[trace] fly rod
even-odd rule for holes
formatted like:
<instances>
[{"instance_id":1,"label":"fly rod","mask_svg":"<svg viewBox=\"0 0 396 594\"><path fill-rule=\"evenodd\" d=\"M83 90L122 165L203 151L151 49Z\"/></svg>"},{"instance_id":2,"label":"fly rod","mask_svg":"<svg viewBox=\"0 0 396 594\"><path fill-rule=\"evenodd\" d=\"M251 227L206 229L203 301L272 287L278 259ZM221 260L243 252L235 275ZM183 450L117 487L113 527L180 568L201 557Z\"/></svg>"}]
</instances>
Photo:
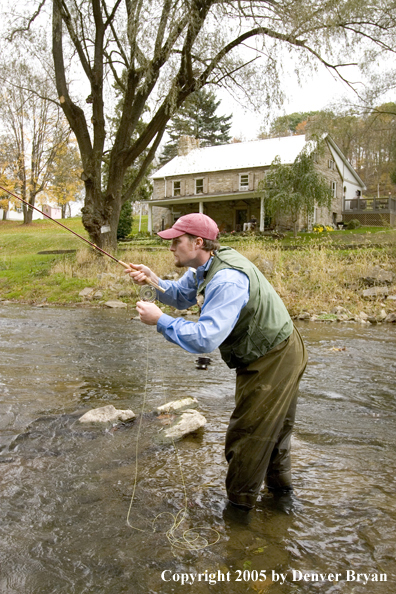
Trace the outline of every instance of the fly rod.
<instances>
[{"instance_id":1,"label":"fly rod","mask_svg":"<svg viewBox=\"0 0 396 594\"><path fill-rule=\"evenodd\" d=\"M48 219L52 221L71 233L103 254L107 256L125 268L130 268L128 264L116 258L112 255L99 247L79 234L58 221L54 219L40 210L34 206L28 203L27 201L1 186L0 185L0 190L2 190L13 197L22 202L28 207L35 210L41 214ZM156 283L147 277L146 278L146 283L152 286L161 292L165 293L165 290Z\"/></svg>"}]
</instances>

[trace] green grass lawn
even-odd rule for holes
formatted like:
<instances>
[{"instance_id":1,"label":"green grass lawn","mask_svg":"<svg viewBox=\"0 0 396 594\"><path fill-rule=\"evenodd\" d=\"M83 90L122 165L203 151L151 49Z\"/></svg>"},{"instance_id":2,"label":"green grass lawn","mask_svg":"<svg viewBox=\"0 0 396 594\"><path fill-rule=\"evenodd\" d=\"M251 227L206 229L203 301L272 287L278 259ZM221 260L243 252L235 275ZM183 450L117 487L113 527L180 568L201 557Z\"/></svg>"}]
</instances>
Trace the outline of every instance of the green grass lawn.
<instances>
[{"instance_id":1,"label":"green grass lawn","mask_svg":"<svg viewBox=\"0 0 396 594\"><path fill-rule=\"evenodd\" d=\"M62 278L58 275L50 275L50 269L57 260L74 258L74 254L56 255L38 253L43 251L64 250L77 250L81 247L82 241L54 223L48 220L37 220L28 225L24 225L20 222L12 221L0 221L0 297L7 299L13 299L27 301L39 301L45 298L49 301L66 302L73 301L74 295L70 293L71 287L76 288L74 292L82 289L85 284L83 280ZM88 235L82 225L80 218L71 218L63 221L69 228L88 239Z\"/></svg>"}]
</instances>

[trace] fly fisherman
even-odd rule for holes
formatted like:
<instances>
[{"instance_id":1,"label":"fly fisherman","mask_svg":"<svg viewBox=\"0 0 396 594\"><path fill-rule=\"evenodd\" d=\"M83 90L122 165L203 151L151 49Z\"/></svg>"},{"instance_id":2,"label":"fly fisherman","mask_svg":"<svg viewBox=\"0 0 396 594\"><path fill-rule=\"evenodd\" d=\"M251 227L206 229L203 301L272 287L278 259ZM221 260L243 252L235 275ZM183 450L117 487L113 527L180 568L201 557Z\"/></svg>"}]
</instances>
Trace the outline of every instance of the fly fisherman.
<instances>
[{"instance_id":1,"label":"fly fisherman","mask_svg":"<svg viewBox=\"0 0 396 594\"><path fill-rule=\"evenodd\" d=\"M130 264L130 268L126 270L137 284L143 285L148 277L167 291L156 295L162 303L181 309L203 303L198 323L166 315L153 303L139 301L136 306L142 323L157 326L157 330L169 341L192 353L208 353L219 347L221 355L228 367L236 369L236 407L232 414L226 436L225 454L228 465L226 484L228 499L235 506L248 510L254 506L263 482L271 492L281 494L292 490L290 448L291 436L295 415L298 387L307 363L305 347L281 299L260 271L247 259L232 248L220 246L217 240L219 230L215 221L200 212L180 217L172 228L158 233L161 238L172 241L170 248L174 255L176 267L189 267L188 271L177 281L163 281L146 266Z\"/></svg>"}]
</instances>

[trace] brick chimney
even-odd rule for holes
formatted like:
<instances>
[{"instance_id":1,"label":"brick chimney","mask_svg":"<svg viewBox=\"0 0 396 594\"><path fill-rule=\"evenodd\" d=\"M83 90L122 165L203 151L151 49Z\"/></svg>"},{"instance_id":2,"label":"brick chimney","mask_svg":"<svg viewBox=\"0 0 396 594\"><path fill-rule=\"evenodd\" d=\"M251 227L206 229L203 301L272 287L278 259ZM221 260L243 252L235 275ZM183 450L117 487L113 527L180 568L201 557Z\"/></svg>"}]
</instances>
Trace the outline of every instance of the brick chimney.
<instances>
[{"instance_id":1,"label":"brick chimney","mask_svg":"<svg viewBox=\"0 0 396 594\"><path fill-rule=\"evenodd\" d=\"M190 136L185 135L178 138L178 156L185 156L189 154L193 150L199 148L200 144L200 140Z\"/></svg>"}]
</instances>

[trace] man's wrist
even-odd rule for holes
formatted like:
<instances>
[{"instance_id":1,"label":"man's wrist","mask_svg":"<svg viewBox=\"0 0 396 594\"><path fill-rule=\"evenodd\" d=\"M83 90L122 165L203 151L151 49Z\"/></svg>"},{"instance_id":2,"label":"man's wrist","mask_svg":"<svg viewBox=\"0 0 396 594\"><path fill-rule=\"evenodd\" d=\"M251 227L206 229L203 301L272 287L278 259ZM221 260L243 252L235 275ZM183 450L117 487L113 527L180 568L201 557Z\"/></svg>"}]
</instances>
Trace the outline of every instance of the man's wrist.
<instances>
[{"instance_id":1,"label":"man's wrist","mask_svg":"<svg viewBox=\"0 0 396 594\"><path fill-rule=\"evenodd\" d=\"M162 332L164 330L173 322L175 318L167 314L163 313L159 318L157 322L157 330L158 332Z\"/></svg>"}]
</instances>

